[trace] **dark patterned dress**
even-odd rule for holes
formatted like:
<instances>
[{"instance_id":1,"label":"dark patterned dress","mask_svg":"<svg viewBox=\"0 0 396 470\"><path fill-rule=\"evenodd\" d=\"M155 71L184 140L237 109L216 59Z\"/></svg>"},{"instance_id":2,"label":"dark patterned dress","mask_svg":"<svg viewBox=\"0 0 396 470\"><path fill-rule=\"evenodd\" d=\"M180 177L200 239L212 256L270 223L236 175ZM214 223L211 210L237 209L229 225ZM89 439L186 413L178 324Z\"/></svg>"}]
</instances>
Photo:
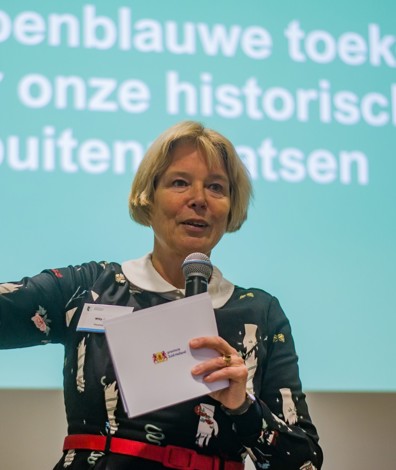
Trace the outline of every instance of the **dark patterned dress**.
<instances>
[{"instance_id":1,"label":"dark patterned dress","mask_svg":"<svg viewBox=\"0 0 396 470\"><path fill-rule=\"evenodd\" d=\"M160 446L173 445L192 449L201 454L242 462L248 453L258 469L283 470L320 469L323 460L316 430L310 418L299 378L297 359L289 323L276 298L260 289L245 289L235 286L226 302L215 311L219 334L242 355L249 370L248 389L256 395L257 401L244 415L232 417L225 414L217 401L205 396L135 418L128 418L123 407L113 366L104 333L75 331L84 303L98 303L134 307L134 311L171 301L169 295L148 291L131 283L120 264L91 262L79 266L47 270L36 276L23 279L19 282L0 284L0 348L17 348L49 343L62 343L65 348L64 377L64 394L69 434L92 434L125 438ZM165 469L161 464L131 456L94 451L68 449L54 469L142 469ZM160 390L148 390L147 393L160 393Z\"/></svg>"}]
</instances>

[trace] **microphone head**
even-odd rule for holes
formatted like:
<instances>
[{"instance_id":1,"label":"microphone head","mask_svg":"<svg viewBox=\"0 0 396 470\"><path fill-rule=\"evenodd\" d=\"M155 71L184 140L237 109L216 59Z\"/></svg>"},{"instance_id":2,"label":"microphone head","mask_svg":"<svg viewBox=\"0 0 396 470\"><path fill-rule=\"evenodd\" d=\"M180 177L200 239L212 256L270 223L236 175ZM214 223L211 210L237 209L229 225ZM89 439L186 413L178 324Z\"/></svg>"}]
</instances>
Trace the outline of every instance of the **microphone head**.
<instances>
[{"instance_id":1,"label":"microphone head","mask_svg":"<svg viewBox=\"0 0 396 470\"><path fill-rule=\"evenodd\" d=\"M186 280L192 276L199 276L204 277L208 282L213 270L213 266L208 256L202 253L196 252L198 253L192 253L186 257L182 265L182 269Z\"/></svg>"}]
</instances>

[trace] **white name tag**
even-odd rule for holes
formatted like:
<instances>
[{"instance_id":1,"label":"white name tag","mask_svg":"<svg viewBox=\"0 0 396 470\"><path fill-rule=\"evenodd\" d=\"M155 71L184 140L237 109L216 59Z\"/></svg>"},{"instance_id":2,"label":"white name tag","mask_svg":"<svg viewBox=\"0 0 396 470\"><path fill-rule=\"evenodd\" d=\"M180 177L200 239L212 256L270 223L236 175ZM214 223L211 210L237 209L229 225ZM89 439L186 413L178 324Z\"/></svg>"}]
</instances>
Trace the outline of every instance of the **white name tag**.
<instances>
[{"instance_id":1,"label":"white name tag","mask_svg":"<svg viewBox=\"0 0 396 470\"><path fill-rule=\"evenodd\" d=\"M132 313L134 308L130 307L113 305L99 304L92 304L86 303L83 308L77 328L77 331L87 331L99 333L104 333L104 322L105 320L117 318Z\"/></svg>"}]
</instances>

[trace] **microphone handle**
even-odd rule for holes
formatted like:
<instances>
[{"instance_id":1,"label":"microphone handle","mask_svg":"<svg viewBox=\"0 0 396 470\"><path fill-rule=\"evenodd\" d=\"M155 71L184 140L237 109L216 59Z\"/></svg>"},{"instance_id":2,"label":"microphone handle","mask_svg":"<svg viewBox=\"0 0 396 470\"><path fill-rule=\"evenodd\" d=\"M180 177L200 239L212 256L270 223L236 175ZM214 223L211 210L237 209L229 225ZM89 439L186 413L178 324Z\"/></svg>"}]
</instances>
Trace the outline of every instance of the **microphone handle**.
<instances>
[{"instance_id":1,"label":"microphone handle","mask_svg":"<svg viewBox=\"0 0 396 470\"><path fill-rule=\"evenodd\" d=\"M196 275L192 275L194 276L190 276L186 279L185 288L185 296L187 297L207 292L208 288L208 284L207 280L204 276Z\"/></svg>"}]
</instances>

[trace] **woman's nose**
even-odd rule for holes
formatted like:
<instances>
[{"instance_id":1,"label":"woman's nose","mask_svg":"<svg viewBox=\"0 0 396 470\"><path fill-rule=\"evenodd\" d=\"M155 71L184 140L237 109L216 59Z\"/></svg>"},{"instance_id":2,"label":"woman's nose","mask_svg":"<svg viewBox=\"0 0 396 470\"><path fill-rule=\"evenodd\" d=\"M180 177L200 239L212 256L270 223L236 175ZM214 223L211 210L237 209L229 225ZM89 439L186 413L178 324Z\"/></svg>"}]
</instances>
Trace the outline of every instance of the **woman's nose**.
<instances>
[{"instance_id":1,"label":"woman's nose","mask_svg":"<svg viewBox=\"0 0 396 470\"><path fill-rule=\"evenodd\" d=\"M203 186L198 185L196 186L192 186L191 189L191 195L190 199L189 204L192 207L206 208L207 204L205 189Z\"/></svg>"}]
</instances>

